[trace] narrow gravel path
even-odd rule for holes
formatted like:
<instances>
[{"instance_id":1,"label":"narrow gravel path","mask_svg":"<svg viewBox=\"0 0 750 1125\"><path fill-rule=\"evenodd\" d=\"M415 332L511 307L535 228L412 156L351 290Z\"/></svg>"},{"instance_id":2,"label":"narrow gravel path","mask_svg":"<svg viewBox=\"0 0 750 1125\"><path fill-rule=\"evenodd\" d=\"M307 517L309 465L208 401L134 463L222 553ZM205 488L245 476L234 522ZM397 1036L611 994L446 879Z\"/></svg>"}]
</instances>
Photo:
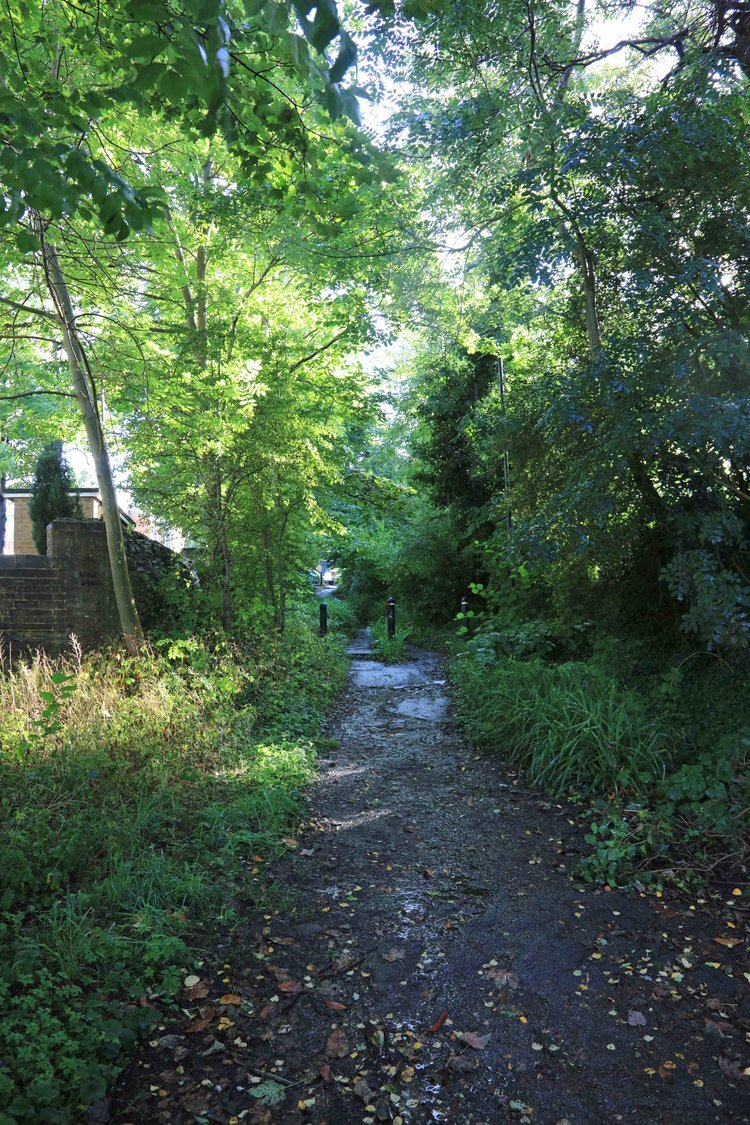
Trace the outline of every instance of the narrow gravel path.
<instances>
[{"instance_id":1,"label":"narrow gravel path","mask_svg":"<svg viewBox=\"0 0 750 1125\"><path fill-rule=\"evenodd\" d=\"M349 1124L355 1122L546 1123L679 1122L683 1125L748 1121L750 989L738 900L729 900L722 911L701 902L666 903L658 897L586 888L572 877L582 835L571 810L523 790L498 760L473 753L452 725L445 671L436 655L417 651L403 665L386 667L368 659L360 637L348 687L331 727L338 746L324 762L311 796L309 821L273 874L284 893L285 909L249 921L201 983L202 998L186 999L184 1023L162 1029L119 1093L116 1121Z\"/></svg>"}]
</instances>

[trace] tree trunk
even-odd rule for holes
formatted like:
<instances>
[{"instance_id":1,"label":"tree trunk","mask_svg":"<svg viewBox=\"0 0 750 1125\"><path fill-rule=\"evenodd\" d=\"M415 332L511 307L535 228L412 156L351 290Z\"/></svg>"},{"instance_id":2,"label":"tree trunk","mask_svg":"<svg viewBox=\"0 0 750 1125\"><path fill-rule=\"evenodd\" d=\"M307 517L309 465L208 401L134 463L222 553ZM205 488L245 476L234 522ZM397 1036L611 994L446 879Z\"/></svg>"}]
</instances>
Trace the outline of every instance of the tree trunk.
<instances>
[{"instance_id":1,"label":"tree trunk","mask_svg":"<svg viewBox=\"0 0 750 1125\"><path fill-rule=\"evenodd\" d=\"M222 623L225 630L231 631L234 624L234 605L232 589L233 567L232 553L227 534L225 502L222 492L222 475L218 459L210 454L204 457L205 525L210 535L215 530L212 558L221 573ZM172 223L176 257L184 272L182 291L189 334L192 338L194 358L199 371L205 374L209 364L208 342L207 243L202 241L196 248L195 261L195 289L191 288L188 266L176 226ZM203 182L208 184L214 174L210 158L204 163Z\"/></svg>"},{"instance_id":2,"label":"tree trunk","mask_svg":"<svg viewBox=\"0 0 750 1125\"><path fill-rule=\"evenodd\" d=\"M263 549L263 554L264 574L269 602L274 612L274 618L277 619L277 602L272 561L270 539L268 528L264 525L261 530L261 541Z\"/></svg>"},{"instance_id":3,"label":"tree trunk","mask_svg":"<svg viewBox=\"0 0 750 1125\"><path fill-rule=\"evenodd\" d=\"M217 459L210 453L202 458L204 497L204 522L214 571L219 577L222 601L222 624L225 630L231 631L234 623L234 608L232 592L233 562L227 534L226 511L226 503L223 491L221 470Z\"/></svg>"},{"instance_id":4,"label":"tree trunk","mask_svg":"<svg viewBox=\"0 0 750 1125\"><path fill-rule=\"evenodd\" d=\"M221 480L217 473L216 484L216 498L219 538L219 545L222 564L222 623L225 630L230 633L234 625L234 605L232 591L233 568L231 552L229 546L226 530L226 522L221 489Z\"/></svg>"},{"instance_id":5,"label":"tree trunk","mask_svg":"<svg viewBox=\"0 0 750 1125\"><path fill-rule=\"evenodd\" d=\"M577 0L573 37L570 56L572 61L576 58L579 52L585 26L585 14L586 0ZM564 101L571 76L574 68L572 64L564 70L558 89L558 102Z\"/></svg>"},{"instance_id":6,"label":"tree trunk","mask_svg":"<svg viewBox=\"0 0 750 1125\"><path fill-rule=\"evenodd\" d=\"M587 247L581 234L576 233L577 255L580 267L584 293L585 321L589 346L593 359L597 356L601 347L601 338L596 301L596 277L593 252Z\"/></svg>"},{"instance_id":7,"label":"tree trunk","mask_svg":"<svg viewBox=\"0 0 750 1125\"><path fill-rule=\"evenodd\" d=\"M82 416L90 450L94 463L103 512L112 580L123 636L128 650L134 655L139 652L144 636L132 592L123 536L111 466L100 417L89 375L86 356L78 332L70 294L55 245L45 240L42 222L37 219L37 230L41 237L43 261L47 286L54 305L72 378L74 394Z\"/></svg>"},{"instance_id":8,"label":"tree trunk","mask_svg":"<svg viewBox=\"0 0 750 1125\"><path fill-rule=\"evenodd\" d=\"M7 511L5 495L6 478L3 474L0 478L0 554L4 554L7 519Z\"/></svg>"}]
</instances>

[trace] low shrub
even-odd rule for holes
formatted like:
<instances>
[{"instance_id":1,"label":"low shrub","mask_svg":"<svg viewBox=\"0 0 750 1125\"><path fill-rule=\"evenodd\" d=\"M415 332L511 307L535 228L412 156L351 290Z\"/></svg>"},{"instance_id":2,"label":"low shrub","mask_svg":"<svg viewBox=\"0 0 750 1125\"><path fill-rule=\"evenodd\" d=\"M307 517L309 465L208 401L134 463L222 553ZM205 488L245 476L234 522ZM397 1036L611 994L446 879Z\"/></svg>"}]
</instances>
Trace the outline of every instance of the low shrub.
<instances>
[{"instance_id":1,"label":"low shrub","mask_svg":"<svg viewBox=\"0 0 750 1125\"><path fill-rule=\"evenodd\" d=\"M340 633L350 637L357 631L360 621L356 607L347 599L334 596L325 598L328 608L328 623L330 631Z\"/></svg>"},{"instance_id":2,"label":"low shrub","mask_svg":"<svg viewBox=\"0 0 750 1125\"><path fill-rule=\"evenodd\" d=\"M636 881L661 885L667 882L683 885L718 877L721 868L739 869L746 858L750 828L750 768L748 762L749 738L740 738L735 746L720 745L712 754L699 755L673 768L655 784L640 805L598 801L588 814L590 823L586 839L593 851L581 862L580 871L584 878L613 885L629 885Z\"/></svg>"}]
</instances>

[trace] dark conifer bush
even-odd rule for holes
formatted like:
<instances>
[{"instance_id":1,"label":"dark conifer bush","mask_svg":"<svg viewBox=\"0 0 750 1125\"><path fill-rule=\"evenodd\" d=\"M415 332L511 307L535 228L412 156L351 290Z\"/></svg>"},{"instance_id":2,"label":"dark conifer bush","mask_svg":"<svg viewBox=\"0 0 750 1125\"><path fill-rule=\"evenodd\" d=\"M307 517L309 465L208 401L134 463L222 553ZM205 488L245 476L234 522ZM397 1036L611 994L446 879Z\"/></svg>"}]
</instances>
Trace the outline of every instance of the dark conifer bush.
<instances>
[{"instance_id":1,"label":"dark conifer bush","mask_svg":"<svg viewBox=\"0 0 750 1125\"><path fill-rule=\"evenodd\" d=\"M71 470L62 452L62 441L53 441L44 448L36 463L29 506L34 542L40 554L47 554L47 526L55 518L78 517L82 515L78 495L75 490Z\"/></svg>"}]
</instances>

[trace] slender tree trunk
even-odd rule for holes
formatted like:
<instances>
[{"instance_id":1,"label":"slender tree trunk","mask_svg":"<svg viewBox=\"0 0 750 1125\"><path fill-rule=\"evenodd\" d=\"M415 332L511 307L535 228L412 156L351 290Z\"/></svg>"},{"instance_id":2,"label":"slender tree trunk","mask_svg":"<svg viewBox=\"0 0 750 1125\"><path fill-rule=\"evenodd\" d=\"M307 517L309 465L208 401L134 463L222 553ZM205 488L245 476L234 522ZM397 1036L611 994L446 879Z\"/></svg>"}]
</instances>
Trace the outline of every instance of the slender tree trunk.
<instances>
[{"instance_id":1,"label":"slender tree trunk","mask_svg":"<svg viewBox=\"0 0 750 1125\"><path fill-rule=\"evenodd\" d=\"M588 340L592 358L596 358L601 348L601 338L597 306L596 279L594 256L592 251L588 248L581 234L577 232L577 256L580 268L584 294L585 321Z\"/></svg>"},{"instance_id":2,"label":"slender tree trunk","mask_svg":"<svg viewBox=\"0 0 750 1125\"><path fill-rule=\"evenodd\" d=\"M267 527L263 526L261 532L261 541L263 549L263 553L264 573L269 603L273 609L275 620L277 617L277 601L273 567L269 532Z\"/></svg>"},{"instance_id":3,"label":"slender tree trunk","mask_svg":"<svg viewBox=\"0 0 750 1125\"><path fill-rule=\"evenodd\" d=\"M289 511L284 511L282 517L276 544L276 563L277 585L279 596L278 601L277 624L281 633L285 631L286 617L286 593L283 556L283 544L287 523L289 516Z\"/></svg>"},{"instance_id":4,"label":"slender tree trunk","mask_svg":"<svg viewBox=\"0 0 750 1125\"><path fill-rule=\"evenodd\" d=\"M132 654L137 654L144 640L143 633L132 591L116 494L107 447L87 364L87 359L78 332L71 298L55 245L45 239L42 222L38 218L36 226L41 237L43 260L47 285L57 315L72 380L74 394L82 416L90 450L93 459L103 511L108 551L114 591L123 635L127 647Z\"/></svg>"},{"instance_id":5,"label":"slender tree trunk","mask_svg":"<svg viewBox=\"0 0 750 1125\"><path fill-rule=\"evenodd\" d=\"M225 502L222 493L221 471L216 458L209 455L204 458L205 525L207 530L215 529L214 544L212 548L213 561L221 571L222 625L228 632L234 626L234 603L232 590L233 568L232 553L227 534ZM205 374L209 365L208 342L208 312L207 273L208 250L205 242L198 244L195 255L195 289L191 288L188 264L176 226L169 217L174 240L175 254L184 274L184 282L181 288L189 334L193 339L194 356L198 369ZM204 164L203 181L208 184L213 174L212 162L209 157Z\"/></svg>"},{"instance_id":6,"label":"slender tree trunk","mask_svg":"<svg viewBox=\"0 0 750 1125\"><path fill-rule=\"evenodd\" d=\"M585 16L586 0L577 0L573 37L571 45L571 60L575 59L579 52L585 26ZM574 68L571 64L564 71L558 89L558 99L561 103L565 98L569 82Z\"/></svg>"},{"instance_id":7,"label":"slender tree trunk","mask_svg":"<svg viewBox=\"0 0 750 1125\"><path fill-rule=\"evenodd\" d=\"M6 478L3 474L0 478L0 554L4 553L7 519L7 509L5 496Z\"/></svg>"},{"instance_id":8,"label":"slender tree trunk","mask_svg":"<svg viewBox=\"0 0 750 1125\"><path fill-rule=\"evenodd\" d=\"M234 626L234 612L232 592L233 562L228 540L226 522L225 499L223 492L221 471L216 459L209 454L202 459L203 470L205 506L204 524L208 534L212 563L219 578L222 601L222 625L228 632Z\"/></svg>"},{"instance_id":9,"label":"slender tree trunk","mask_svg":"<svg viewBox=\"0 0 750 1125\"><path fill-rule=\"evenodd\" d=\"M233 571L233 562L226 530L226 523L220 475L216 476L216 499L219 534L219 546L222 563L222 621L225 631L230 632L234 625L234 607L232 591Z\"/></svg>"}]
</instances>

